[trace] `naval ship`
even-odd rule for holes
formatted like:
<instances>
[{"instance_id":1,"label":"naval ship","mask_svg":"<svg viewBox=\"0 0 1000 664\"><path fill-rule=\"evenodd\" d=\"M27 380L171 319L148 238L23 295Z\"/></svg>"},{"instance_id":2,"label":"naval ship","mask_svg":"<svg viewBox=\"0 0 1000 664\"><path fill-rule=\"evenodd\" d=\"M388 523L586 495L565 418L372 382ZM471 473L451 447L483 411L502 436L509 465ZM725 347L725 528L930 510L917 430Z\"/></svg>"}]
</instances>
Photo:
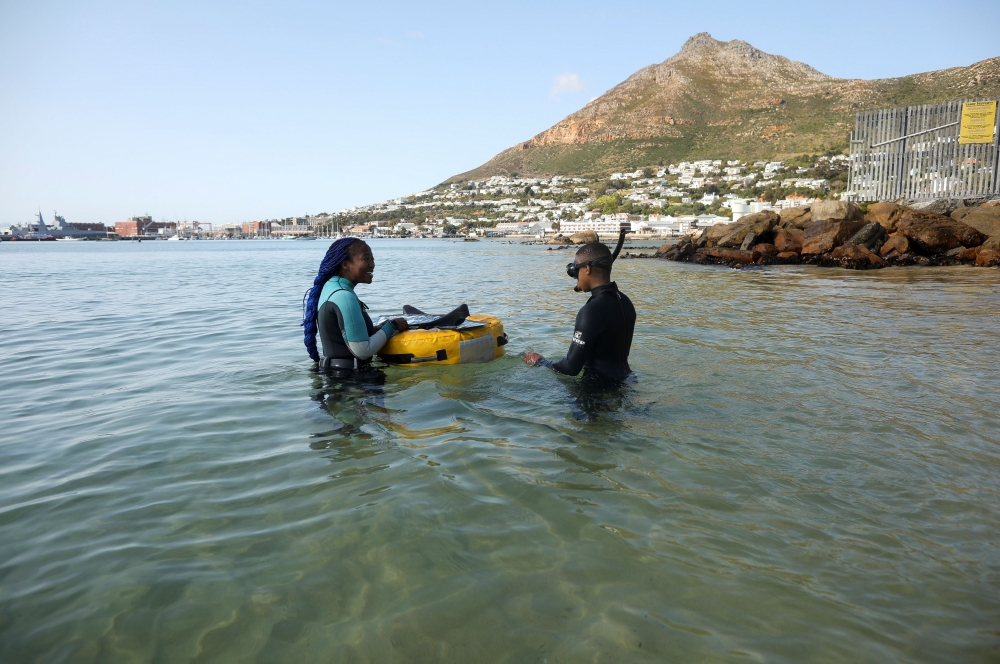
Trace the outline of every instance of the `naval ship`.
<instances>
[{"instance_id":1,"label":"naval ship","mask_svg":"<svg viewBox=\"0 0 1000 664\"><path fill-rule=\"evenodd\" d=\"M107 237L107 232L102 224L68 224L63 217L54 212L55 225L49 226L45 223L40 210L37 214L37 222L26 224L13 225L0 230L0 240L7 241L41 241L98 239Z\"/></svg>"}]
</instances>

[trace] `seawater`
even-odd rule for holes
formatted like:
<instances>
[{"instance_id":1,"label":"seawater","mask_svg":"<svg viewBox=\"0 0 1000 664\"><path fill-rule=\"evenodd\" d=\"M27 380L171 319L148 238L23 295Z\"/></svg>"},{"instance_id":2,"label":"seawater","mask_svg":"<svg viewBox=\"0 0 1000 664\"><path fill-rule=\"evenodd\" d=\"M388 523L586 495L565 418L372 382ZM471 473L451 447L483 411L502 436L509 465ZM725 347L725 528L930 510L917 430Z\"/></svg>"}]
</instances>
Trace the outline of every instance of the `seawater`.
<instances>
[{"instance_id":1,"label":"seawater","mask_svg":"<svg viewBox=\"0 0 1000 664\"><path fill-rule=\"evenodd\" d=\"M639 382L621 393L590 399L574 380L522 365L518 355L529 349L557 358L567 349L575 312L584 302L563 272L570 253L502 242L374 241L375 284L357 289L375 314L399 311L403 303L441 312L461 303L501 318L511 339L505 359L476 366L387 368L384 386L336 385L312 373L301 342L301 299L327 246L322 242L0 244L0 662L582 662L598 661L995 662L1000 658L1000 270L960 268L854 272L790 267L737 271L650 260L621 260L614 275L639 312L631 361Z\"/></svg>"}]
</instances>

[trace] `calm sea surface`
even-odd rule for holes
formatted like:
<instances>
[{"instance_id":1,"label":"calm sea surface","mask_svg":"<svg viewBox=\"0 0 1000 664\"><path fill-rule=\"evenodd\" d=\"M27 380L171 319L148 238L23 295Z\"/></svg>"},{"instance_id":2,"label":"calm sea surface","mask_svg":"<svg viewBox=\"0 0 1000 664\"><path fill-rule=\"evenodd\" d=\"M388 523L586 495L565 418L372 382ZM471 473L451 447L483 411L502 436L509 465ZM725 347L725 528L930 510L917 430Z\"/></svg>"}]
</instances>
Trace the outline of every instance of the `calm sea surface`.
<instances>
[{"instance_id":1,"label":"calm sea surface","mask_svg":"<svg viewBox=\"0 0 1000 664\"><path fill-rule=\"evenodd\" d=\"M399 311L404 303L439 312L461 303L502 318L511 339L506 358L486 365L387 369L384 388L332 384L312 373L300 338L301 299L327 246L325 242L2 243L0 266L0 662L699 662L998 662L1000 650L1000 271L985 269L897 269L866 273L798 268L735 271L656 261L621 261L615 278L640 311L631 360L640 382L624 393L592 398L572 380L519 362L526 349L562 356L582 297L562 271L570 253L496 242L375 241L375 284L357 289L375 314Z\"/></svg>"}]
</instances>

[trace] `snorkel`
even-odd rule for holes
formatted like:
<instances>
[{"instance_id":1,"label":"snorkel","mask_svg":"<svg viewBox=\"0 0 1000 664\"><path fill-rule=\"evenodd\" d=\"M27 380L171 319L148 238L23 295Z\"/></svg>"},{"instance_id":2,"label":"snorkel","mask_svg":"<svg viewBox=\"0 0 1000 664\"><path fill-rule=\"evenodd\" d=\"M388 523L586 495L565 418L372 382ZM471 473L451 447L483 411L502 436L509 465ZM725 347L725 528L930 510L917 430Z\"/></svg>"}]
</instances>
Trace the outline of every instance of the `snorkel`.
<instances>
[{"instance_id":1,"label":"snorkel","mask_svg":"<svg viewBox=\"0 0 1000 664\"><path fill-rule=\"evenodd\" d=\"M590 260L578 264L575 259L572 263L567 264L566 269L567 275L574 279L578 277L580 268L590 265L599 265L606 266L610 272L611 266L618 256L623 246L626 235L630 229L630 225L626 222L621 222L617 245L612 253L609 265L606 258ZM574 285L574 292L583 292L578 285Z\"/></svg>"}]
</instances>

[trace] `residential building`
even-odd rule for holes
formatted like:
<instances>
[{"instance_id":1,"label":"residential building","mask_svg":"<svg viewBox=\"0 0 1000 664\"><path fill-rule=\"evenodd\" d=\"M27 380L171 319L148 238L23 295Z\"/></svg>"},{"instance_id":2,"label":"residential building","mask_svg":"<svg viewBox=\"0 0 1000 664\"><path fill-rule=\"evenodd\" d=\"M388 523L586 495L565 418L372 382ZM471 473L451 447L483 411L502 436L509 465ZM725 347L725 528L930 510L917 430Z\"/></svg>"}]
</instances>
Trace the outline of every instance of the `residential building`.
<instances>
[{"instance_id":1,"label":"residential building","mask_svg":"<svg viewBox=\"0 0 1000 664\"><path fill-rule=\"evenodd\" d=\"M115 222L115 232L120 237L134 237L164 235L172 235L178 225L174 222L154 222L150 216L139 216L130 218L125 222Z\"/></svg>"},{"instance_id":2,"label":"residential building","mask_svg":"<svg viewBox=\"0 0 1000 664\"><path fill-rule=\"evenodd\" d=\"M245 236L254 237L266 237L270 236L271 230L271 221L252 221L254 222L243 223L241 227L242 234Z\"/></svg>"}]
</instances>

